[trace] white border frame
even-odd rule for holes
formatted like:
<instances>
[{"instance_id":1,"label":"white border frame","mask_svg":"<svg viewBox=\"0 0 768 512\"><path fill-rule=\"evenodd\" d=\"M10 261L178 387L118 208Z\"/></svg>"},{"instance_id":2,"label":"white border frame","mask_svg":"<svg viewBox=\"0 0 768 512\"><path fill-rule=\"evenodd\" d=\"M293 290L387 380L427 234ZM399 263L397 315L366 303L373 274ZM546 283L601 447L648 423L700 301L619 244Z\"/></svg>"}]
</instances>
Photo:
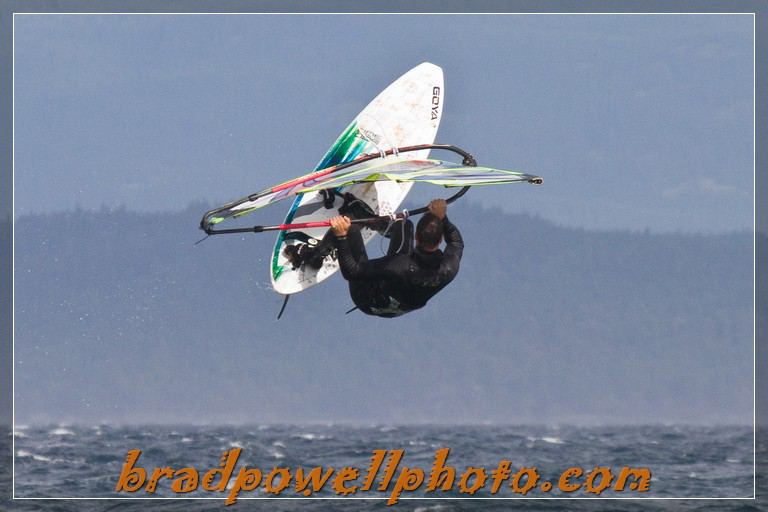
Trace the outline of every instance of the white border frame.
<instances>
[{"instance_id":1,"label":"white border frame","mask_svg":"<svg viewBox=\"0 0 768 512\"><path fill-rule=\"evenodd\" d=\"M15 411L15 250L15 23L17 15L175 15L179 16L198 15L305 15L317 16L334 15L442 15L448 16L461 15L586 15L751 15L753 24L753 219L753 393L753 495L749 497L546 497L415 497L400 496L399 500L619 500L627 501L646 500L757 500L756 411L756 215L756 19L756 12L528 12L375 12L156 12L12 12L12 19L12 202L12 399L12 500L141 500L164 501L189 500L223 500L223 496L213 497L180 497L168 498L156 497L16 497L15 492L15 442L16 434ZM236 500L387 500L387 497L254 497L242 496Z\"/></svg>"}]
</instances>

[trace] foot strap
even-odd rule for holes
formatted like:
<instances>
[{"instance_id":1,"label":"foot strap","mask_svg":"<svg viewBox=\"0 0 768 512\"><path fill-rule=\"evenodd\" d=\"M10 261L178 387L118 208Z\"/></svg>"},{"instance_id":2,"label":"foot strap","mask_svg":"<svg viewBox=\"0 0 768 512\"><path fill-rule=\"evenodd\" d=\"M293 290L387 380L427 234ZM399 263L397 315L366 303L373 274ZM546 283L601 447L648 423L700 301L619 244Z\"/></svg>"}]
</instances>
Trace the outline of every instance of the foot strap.
<instances>
[{"instance_id":1,"label":"foot strap","mask_svg":"<svg viewBox=\"0 0 768 512\"><path fill-rule=\"evenodd\" d=\"M326 209L332 209L334 206L335 198L338 194L335 190L331 189L321 189L320 193L323 199L323 204Z\"/></svg>"},{"instance_id":2,"label":"foot strap","mask_svg":"<svg viewBox=\"0 0 768 512\"><path fill-rule=\"evenodd\" d=\"M360 219L370 217L376 217L377 215L375 211L366 203L349 192L342 194L344 201L343 205L339 209L339 214L346 215L354 219Z\"/></svg>"}]
</instances>

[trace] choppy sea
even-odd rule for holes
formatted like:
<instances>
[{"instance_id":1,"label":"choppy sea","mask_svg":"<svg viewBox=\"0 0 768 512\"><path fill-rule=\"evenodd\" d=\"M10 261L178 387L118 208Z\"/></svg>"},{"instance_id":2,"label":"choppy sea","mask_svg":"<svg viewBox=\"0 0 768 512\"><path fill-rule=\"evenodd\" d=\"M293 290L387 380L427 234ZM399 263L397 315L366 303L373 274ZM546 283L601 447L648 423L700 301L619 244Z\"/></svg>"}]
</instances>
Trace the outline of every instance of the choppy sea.
<instances>
[{"instance_id":1,"label":"choppy sea","mask_svg":"<svg viewBox=\"0 0 768 512\"><path fill-rule=\"evenodd\" d=\"M415 491L403 491L391 510L445 511L460 510L594 510L767 510L754 500L721 499L753 497L754 489L753 430L748 427L639 426L615 427L536 426L256 425L232 426L114 426L105 424L88 426L77 425L17 426L3 437L2 457L14 453L13 462L4 459L0 481L5 489L12 486L15 498L100 498L80 500L0 500L0 509L37 510L110 510L114 509L227 510L262 508L266 510L361 510L384 509L404 468L424 470L423 484L418 485L418 473L402 483L414 486ZM225 450L240 450L228 488L222 492L195 491L178 495L171 489L172 479L160 478L154 493L146 492L147 481L134 494L114 491L129 450L143 451L134 466L146 469L148 477L155 468L195 468L201 478L206 471L217 468ZM276 500L265 488L266 476L276 468L287 468L293 480L296 468L335 468L331 477L313 498L338 498L332 486L333 477L344 467L359 468L358 478L347 481L346 486L363 485L376 452L386 454L371 491L359 491L345 499L306 499L294 490L292 479ZM596 467L608 468L615 483L622 467L647 468L651 475L648 492L640 493L627 488L621 493L608 486L598 497L623 499L595 500L598 495L584 491L588 475ZM455 468L455 480L452 491L425 492L438 449L450 448L445 465ZM241 491L235 504L225 508L225 498L231 492L240 468L259 468L263 482L252 491ZM524 497L513 491L509 480L523 467L535 467L541 479ZM504 480L495 494L490 493L494 472L503 460L511 461L510 479ZM583 474L570 477L568 483L583 486L566 494L558 488L560 475L571 466L583 469ZM460 492L459 480L471 465L475 469L465 482L470 488L484 472L487 482L472 495ZM386 491L374 490L384 481L393 450L403 450ZM541 483L553 482L552 490L544 493ZM764 454L768 448L758 443L758 453ZM117 501L103 498L146 498ZM271 481L278 487L280 476ZM593 488L601 482L596 475ZM690 498L682 501L662 498ZM507 500L475 498L512 498Z\"/></svg>"}]
</instances>

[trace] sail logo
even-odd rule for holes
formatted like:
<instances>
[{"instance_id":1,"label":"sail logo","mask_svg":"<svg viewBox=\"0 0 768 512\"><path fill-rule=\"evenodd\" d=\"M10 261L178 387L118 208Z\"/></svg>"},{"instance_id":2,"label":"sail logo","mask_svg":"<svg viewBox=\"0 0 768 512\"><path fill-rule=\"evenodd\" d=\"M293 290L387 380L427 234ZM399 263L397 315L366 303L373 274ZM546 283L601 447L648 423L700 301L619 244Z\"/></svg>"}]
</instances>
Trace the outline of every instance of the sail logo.
<instances>
[{"instance_id":1,"label":"sail logo","mask_svg":"<svg viewBox=\"0 0 768 512\"><path fill-rule=\"evenodd\" d=\"M435 86L432 91L431 114L431 120L437 120L439 116L438 110L440 105L440 94L441 90L440 87Z\"/></svg>"},{"instance_id":2,"label":"sail logo","mask_svg":"<svg viewBox=\"0 0 768 512\"><path fill-rule=\"evenodd\" d=\"M380 142L381 138L378 134L372 131L362 127L358 127L359 134L363 140L367 140L378 146Z\"/></svg>"}]
</instances>

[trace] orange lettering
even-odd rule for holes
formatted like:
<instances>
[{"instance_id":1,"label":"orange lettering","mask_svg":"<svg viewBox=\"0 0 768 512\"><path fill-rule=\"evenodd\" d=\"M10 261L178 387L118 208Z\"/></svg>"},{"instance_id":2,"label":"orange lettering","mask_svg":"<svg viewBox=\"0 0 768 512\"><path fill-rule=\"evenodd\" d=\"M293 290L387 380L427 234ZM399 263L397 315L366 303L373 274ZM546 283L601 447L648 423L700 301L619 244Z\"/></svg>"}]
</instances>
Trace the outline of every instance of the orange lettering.
<instances>
[{"instance_id":1,"label":"orange lettering","mask_svg":"<svg viewBox=\"0 0 768 512\"><path fill-rule=\"evenodd\" d=\"M225 491L227 485L230 479L235 466L241 452L241 448L236 448L224 452L220 460L219 469L212 469L205 473L202 480L202 486L205 491L217 491L221 492ZM211 485L217 474L221 474L221 481L215 485Z\"/></svg>"},{"instance_id":2,"label":"orange lettering","mask_svg":"<svg viewBox=\"0 0 768 512\"><path fill-rule=\"evenodd\" d=\"M491 474L493 479L493 482L491 490L491 494L496 494L500 488L503 482L509 478L511 473L511 461L507 460L503 460L499 462L497 469L493 470Z\"/></svg>"},{"instance_id":3,"label":"orange lettering","mask_svg":"<svg viewBox=\"0 0 768 512\"><path fill-rule=\"evenodd\" d=\"M155 492L157 484L160 478L164 477L171 478L173 475L173 469L169 467L163 468L156 468L153 473L145 489L146 492L151 494Z\"/></svg>"},{"instance_id":4,"label":"orange lettering","mask_svg":"<svg viewBox=\"0 0 768 512\"><path fill-rule=\"evenodd\" d=\"M628 478L632 477L633 481L629 485L629 489L641 492L647 492L649 489L651 477L651 471L647 468L631 468L624 466L621 471L614 487L614 491L624 491Z\"/></svg>"},{"instance_id":5,"label":"orange lettering","mask_svg":"<svg viewBox=\"0 0 768 512\"><path fill-rule=\"evenodd\" d=\"M403 448L398 450L390 450L390 459L387 465L384 478L382 482L377 489L380 491L386 491L392 479L401 459L404 452Z\"/></svg>"},{"instance_id":6,"label":"orange lettering","mask_svg":"<svg viewBox=\"0 0 768 512\"><path fill-rule=\"evenodd\" d=\"M475 468L470 466L462 475L459 484L459 489L461 493L473 494L478 490L484 486L487 479L487 476L484 468ZM474 481L472 486L468 486L468 481L474 477Z\"/></svg>"},{"instance_id":7,"label":"orange lettering","mask_svg":"<svg viewBox=\"0 0 768 512\"><path fill-rule=\"evenodd\" d=\"M348 487L344 485L346 482L354 480L358 478L360 472L356 469L351 467L343 467L337 474L333 481L332 486L336 494L345 495L354 494L358 486Z\"/></svg>"},{"instance_id":8,"label":"orange lettering","mask_svg":"<svg viewBox=\"0 0 768 512\"><path fill-rule=\"evenodd\" d=\"M261 471L257 468L249 469L242 467L239 472L235 482L225 502L225 505L230 505L234 504L240 491L252 491L258 486L261 481L262 475Z\"/></svg>"},{"instance_id":9,"label":"orange lettering","mask_svg":"<svg viewBox=\"0 0 768 512\"><path fill-rule=\"evenodd\" d=\"M603 492L606 488L610 486L613 476L609 468L607 467L595 467L594 470L589 473L586 480L585 487L586 492L589 492L598 495ZM600 476L599 484L595 485L595 480Z\"/></svg>"},{"instance_id":10,"label":"orange lettering","mask_svg":"<svg viewBox=\"0 0 768 512\"><path fill-rule=\"evenodd\" d=\"M174 476L177 477L172 483L171 488L175 493L184 493L193 491L197 489L199 476L197 471L191 467L186 467L175 472Z\"/></svg>"},{"instance_id":11,"label":"orange lettering","mask_svg":"<svg viewBox=\"0 0 768 512\"><path fill-rule=\"evenodd\" d=\"M140 467L134 468L135 463L141 455L141 450L129 450L127 459L122 468L121 473L114 491L137 492L145 482L146 476L146 470Z\"/></svg>"},{"instance_id":12,"label":"orange lettering","mask_svg":"<svg viewBox=\"0 0 768 512\"><path fill-rule=\"evenodd\" d=\"M439 485L443 491L448 491L452 488L455 477L455 468L451 466L446 466L445 463L448 457L450 449L448 448L443 448L435 452L435 461L432 467L428 484L426 490L429 491L435 491Z\"/></svg>"},{"instance_id":13,"label":"orange lettering","mask_svg":"<svg viewBox=\"0 0 768 512\"><path fill-rule=\"evenodd\" d=\"M524 495L536 486L539 479L539 475L537 470L534 466L530 468L522 467L513 477L510 485L513 491ZM525 482L521 487L520 482L526 476Z\"/></svg>"},{"instance_id":14,"label":"orange lettering","mask_svg":"<svg viewBox=\"0 0 768 512\"><path fill-rule=\"evenodd\" d=\"M363 485L361 488L362 491L368 491L371 487L387 453L387 450L374 450L373 452L374 454L371 460L371 464L368 469L367 475Z\"/></svg>"},{"instance_id":15,"label":"orange lettering","mask_svg":"<svg viewBox=\"0 0 768 512\"><path fill-rule=\"evenodd\" d=\"M305 478L303 468L299 467L296 471L295 482L295 489L297 493L300 492L309 497L313 492L319 492L333 473L335 468L329 468L323 476L321 467L316 467L311 470ZM312 489L307 488L311 480L312 485Z\"/></svg>"},{"instance_id":16,"label":"orange lettering","mask_svg":"<svg viewBox=\"0 0 768 512\"><path fill-rule=\"evenodd\" d=\"M416 490L423 483L424 477L424 471L419 468L413 468L403 467L394 488L387 502L387 505L392 505L398 502L399 497L403 490L408 491Z\"/></svg>"},{"instance_id":17,"label":"orange lettering","mask_svg":"<svg viewBox=\"0 0 768 512\"><path fill-rule=\"evenodd\" d=\"M267 476L265 479L265 491L277 495L290 485L291 475L289 469L285 468L279 468L275 467ZM276 477L279 477L276 485L274 481Z\"/></svg>"},{"instance_id":18,"label":"orange lettering","mask_svg":"<svg viewBox=\"0 0 768 512\"><path fill-rule=\"evenodd\" d=\"M558 488L563 492L573 492L581 488L581 484L574 484L570 482L570 478L573 477L578 478L583 474L583 470L578 467L571 467L562 473L559 479L558 484Z\"/></svg>"}]
</instances>

